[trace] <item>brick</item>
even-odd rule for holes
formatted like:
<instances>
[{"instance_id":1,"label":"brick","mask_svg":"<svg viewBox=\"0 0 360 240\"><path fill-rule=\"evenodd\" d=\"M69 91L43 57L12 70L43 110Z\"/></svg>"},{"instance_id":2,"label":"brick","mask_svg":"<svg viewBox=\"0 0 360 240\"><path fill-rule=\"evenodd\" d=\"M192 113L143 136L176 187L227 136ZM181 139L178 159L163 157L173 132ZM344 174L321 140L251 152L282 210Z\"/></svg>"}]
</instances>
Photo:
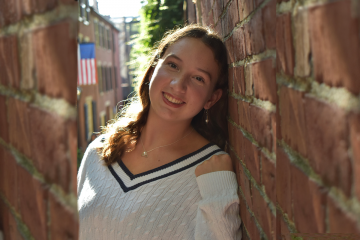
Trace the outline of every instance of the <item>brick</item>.
<instances>
[{"instance_id":1,"label":"brick","mask_svg":"<svg viewBox=\"0 0 360 240\"><path fill-rule=\"evenodd\" d=\"M235 30L234 31L232 37L233 35L233 45L234 49L233 49L235 57L235 61L239 61L245 59L247 55L246 50L245 38L244 27L240 27Z\"/></svg>"},{"instance_id":2,"label":"brick","mask_svg":"<svg viewBox=\"0 0 360 240\"><path fill-rule=\"evenodd\" d=\"M355 192L358 199L360 199L360 114L352 114L349 121L350 127L350 138L354 168L354 174Z\"/></svg>"},{"instance_id":3,"label":"brick","mask_svg":"<svg viewBox=\"0 0 360 240\"><path fill-rule=\"evenodd\" d=\"M20 70L18 50L18 40L16 35L5 37L0 37L0 67L1 65L0 72L0 84L11 87L15 88L19 88L20 84Z\"/></svg>"},{"instance_id":4,"label":"brick","mask_svg":"<svg viewBox=\"0 0 360 240\"><path fill-rule=\"evenodd\" d=\"M276 231L272 228L272 223L275 219L272 215L272 214L267 204L263 198L260 194L258 190L254 188L253 193L253 211L255 216L257 220L260 224L266 235L267 235L268 239L272 239L272 232Z\"/></svg>"},{"instance_id":5,"label":"brick","mask_svg":"<svg viewBox=\"0 0 360 240\"><path fill-rule=\"evenodd\" d=\"M294 37L295 59L295 75L301 77L306 77L310 75L310 55L311 53L309 27L308 14L307 10L297 11L297 15L294 16Z\"/></svg>"},{"instance_id":6,"label":"brick","mask_svg":"<svg viewBox=\"0 0 360 240\"><path fill-rule=\"evenodd\" d=\"M277 17L276 24L276 50L277 68L279 72L281 71L288 75L293 75L294 65L294 54L292 38L291 23L291 16L289 12L288 14L284 14Z\"/></svg>"},{"instance_id":7,"label":"brick","mask_svg":"<svg viewBox=\"0 0 360 240\"><path fill-rule=\"evenodd\" d=\"M279 239L284 240L293 240L290 237L290 232L287 226L287 225L283 219L280 220L281 238Z\"/></svg>"},{"instance_id":8,"label":"brick","mask_svg":"<svg viewBox=\"0 0 360 240\"><path fill-rule=\"evenodd\" d=\"M50 218L51 224L49 229L53 240L72 239L78 239L78 230L79 226L78 222L75 217L77 214L77 212L72 212L65 206L58 202L52 194L48 194L50 195L49 199L50 203ZM66 219L66 221L63 220Z\"/></svg>"},{"instance_id":9,"label":"brick","mask_svg":"<svg viewBox=\"0 0 360 240\"><path fill-rule=\"evenodd\" d=\"M77 148L78 144L77 133L78 133L77 128L77 121L75 120L70 120L66 122L66 126L68 130L67 135L68 150L70 151L70 159L71 179L71 183L72 191L76 196L77 194Z\"/></svg>"},{"instance_id":10,"label":"brick","mask_svg":"<svg viewBox=\"0 0 360 240\"><path fill-rule=\"evenodd\" d=\"M262 19L263 25L264 34L266 49L275 49L276 47L276 0L272 0L262 9L262 13L263 21Z\"/></svg>"},{"instance_id":11,"label":"brick","mask_svg":"<svg viewBox=\"0 0 360 240\"><path fill-rule=\"evenodd\" d=\"M253 16L250 21L250 22L244 25L245 38L246 48L247 55L251 55L258 54L264 51L265 49L265 43L262 26L263 25L262 20L262 13L261 11L257 11Z\"/></svg>"},{"instance_id":12,"label":"brick","mask_svg":"<svg viewBox=\"0 0 360 240\"><path fill-rule=\"evenodd\" d=\"M254 93L256 98L263 100L272 102L274 105L276 102L276 78L275 67L273 63L274 60L270 58L271 59L269 59L252 64L251 69L251 73L254 85L254 89L255 91Z\"/></svg>"},{"instance_id":13,"label":"brick","mask_svg":"<svg viewBox=\"0 0 360 240\"><path fill-rule=\"evenodd\" d=\"M279 92L279 113L281 116L279 123L281 130L281 138L294 150L300 153L302 156L307 157L307 139L305 119L304 104L304 93L282 86Z\"/></svg>"},{"instance_id":14,"label":"brick","mask_svg":"<svg viewBox=\"0 0 360 240\"><path fill-rule=\"evenodd\" d=\"M223 9L223 5L222 1L214 1L213 4L213 11L215 22L217 22L221 14Z\"/></svg>"},{"instance_id":15,"label":"brick","mask_svg":"<svg viewBox=\"0 0 360 240\"><path fill-rule=\"evenodd\" d=\"M245 77L244 66L241 66L234 68L234 90L236 94L246 95L245 94Z\"/></svg>"},{"instance_id":16,"label":"brick","mask_svg":"<svg viewBox=\"0 0 360 240\"><path fill-rule=\"evenodd\" d=\"M208 18L207 22L208 20L208 25L206 26L212 26L212 28L215 24L214 19L213 10L211 10L209 14Z\"/></svg>"},{"instance_id":17,"label":"brick","mask_svg":"<svg viewBox=\"0 0 360 240\"><path fill-rule=\"evenodd\" d=\"M281 233L281 227L282 215L279 209L277 207L276 209L276 240L282 240Z\"/></svg>"},{"instance_id":18,"label":"brick","mask_svg":"<svg viewBox=\"0 0 360 240\"><path fill-rule=\"evenodd\" d=\"M59 2L69 5L75 5L75 7L78 3L74 1L70 0L59 0Z\"/></svg>"},{"instance_id":19,"label":"brick","mask_svg":"<svg viewBox=\"0 0 360 240\"><path fill-rule=\"evenodd\" d=\"M329 195L327 198L328 214L329 230L327 230L331 233L351 233L355 234L360 235L360 231L358 225L357 227L358 223L356 217L351 212L347 212L340 208L340 207Z\"/></svg>"},{"instance_id":20,"label":"brick","mask_svg":"<svg viewBox=\"0 0 360 240\"><path fill-rule=\"evenodd\" d=\"M229 93L234 93L234 68L229 68L228 71L228 79Z\"/></svg>"},{"instance_id":21,"label":"brick","mask_svg":"<svg viewBox=\"0 0 360 240\"><path fill-rule=\"evenodd\" d=\"M344 0L314 7L309 9L309 13L310 33L315 77L318 82L337 87L344 87L356 95L360 93L360 67L359 69L360 61L359 22L352 16L351 0Z\"/></svg>"},{"instance_id":22,"label":"brick","mask_svg":"<svg viewBox=\"0 0 360 240\"><path fill-rule=\"evenodd\" d=\"M67 122L60 117L56 115L46 112L35 107L29 107L30 115L30 121L34 162L37 169L44 174L45 178L50 182L58 184L68 193L69 189L71 176L71 168L70 161L68 157L69 146L68 139L68 133L73 130L67 123ZM73 145L75 141L71 141Z\"/></svg>"},{"instance_id":23,"label":"brick","mask_svg":"<svg viewBox=\"0 0 360 240\"><path fill-rule=\"evenodd\" d=\"M291 164L290 170L291 178L292 199L294 212L294 222L296 227L299 232L318 233L325 233L325 220L326 198L326 194L325 190L320 188L316 183L312 181L301 171L297 168Z\"/></svg>"},{"instance_id":24,"label":"brick","mask_svg":"<svg viewBox=\"0 0 360 240\"><path fill-rule=\"evenodd\" d=\"M239 111L238 109L239 117L239 123L242 128L249 132L251 131L251 127L250 122L251 119L250 114L250 104L246 102L239 100L238 103Z\"/></svg>"},{"instance_id":25,"label":"brick","mask_svg":"<svg viewBox=\"0 0 360 240\"><path fill-rule=\"evenodd\" d=\"M235 133L236 128L229 122L228 123L229 138L229 142L232 147L235 148L236 144Z\"/></svg>"},{"instance_id":26,"label":"brick","mask_svg":"<svg viewBox=\"0 0 360 240\"><path fill-rule=\"evenodd\" d=\"M235 145L235 151L237 155L237 156L242 157L243 151L243 138L244 138L242 133L239 129L235 128L234 129Z\"/></svg>"},{"instance_id":27,"label":"brick","mask_svg":"<svg viewBox=\"0 0 360 240\"><path fill-rule=\"evenodd\" d=\"M290 166L290 162L287 156L283 150L279 147L277 148L276 157L276 196L277 202L282 210L283 210L283 212L287 214L289 219L292 220L293 218L292 208L291 201L291 183Z\"/></svg>"},{"instance_id":28,"label":"brick","mask_svg":"<svg viewBox=\"0 0 360 240\"><path fill-rule=\"evenodd\" d=\"M235 62L235 57L233 47L233 36L232 36L230 37L229 37L227 41L225 43L227 50L228 62L229 64Z\"/></svg>"},{"instance_id":29,"label":"brick","mask_svg":"<svg viewBox=\"0 0 360 240\"><path fill-rule=\"evenodd\" d=\"M234 151L233 152L231 149L229 154L232 160L233 166L233 168L235 172L237 180L238 185L240 186L241 183L240 176L242 173L240 169L242 168L239 160L238 160Z\"/></svg>"},{"instance_id":30,"label":"brick","mask_svg":"<svg viewBox=\"0 0 360 240\"><path fill-rule=\"evenodd\" d=\"M251 183L245 174L244 170L242 165L240 163L239 167L239 171L240 177L239 175L240 185L245 197L246 202L250 209L252 209L252 188Z\"/></svg>"},{"instance_id":31,"label":"brick","mask_svg":"<svg viewBox=\"0 0 360 240\"><path fill-rule=\"evenodd\" d=\"M19 166L17 169L18 172L17 177L18 185L19 189L18 193L19 199L20 205L19 203L21 217L24 223L29 229L32 235L36 239L46 239L47 237L46 231L47 221L47 197L48 191L45 186L36 179L32 177L32 175L23 168Z\"/></svg>"},{"instance_id":32,"label":"brick","mask_svg":"<svg viewBox=\"0 0 360 240\"><path fill-rule=\"evenodd\" d=\"M17 22L21 19L22 15L21 10L21 1L19 0L15 0L11 1L1 1L0 4L0 23L2 26L6 26Z\"/></svg>"},{"instance_id":33,"label":"brick","mask_svg":"<svg viewBox=\"0 0 360 240\"><path fill-rule=\"evenodd\" d=\"M24 34L20 39L20 55L21 69L21 73L22 77L20 85L21 89L27 90L31 90L35 89L36 84L35 75L35 61L34 57L33 48L28 46L32 46L32 36L29 32L28 34Z\"/></svg>"},{"instance_id":34,"label":"brick","mask_svg":"<svg viewBox=\"0 0 360 240\"><path fill-rule=\"evenodd\" d=\"M76 35L74 26L70 26L71 22L70 21L66 21L36 31L34 32L32 41L35 52L35 63L38 82L38 89L40 93L48 95L55 98L63 98L70 103L75 105L76 101L77 70L76 41L75 37ZM50 78L52 84L47 83Z\"/></svg>"},{"instance_id":35,"label":"brick","mask_svg":"<svg viewBox=\"0 0 360 240\"><path fill-rule=\"evenodd\" d=\"M343 190L346 195L350 196L352 181L352 168L348 154L349 143L348 142L348 129L345 111L333 105L306 96L304 107L305 111L306 129L308 138L307 145L310 163L315 171L320 174L325 184L336 186Z\"/></svg>"},{"instance_id":36,"label":"brick","mask_svg":"<svg viewBox=\"0 0 360 240\"><path fill-rule=\"evenodd\" d=\"M14 217L5 203L1 200L0 203L0 231L2 231L3 235L3 239L18 240L23 240L17 228L17 225Z\"/></svg>"},{"instance_id":37,"label":"brick","mask_svg":"<svg viewBox=\"0 0 360 240\"><path fill-rule=\"evenodd\" d=\"M196 23L196 6L191 0L187 0L186 2L187 6L187 20L189 24L194 23ZM209 18L204 15L204 11L202 11L203 15L202 13L203 17L202 16L203 25L209 26L208 25L205 21ZM203 5L203 2L202 3Z\"/></svg>"},{"instance_id":38,"label":"brick","mask_svg":"<svg viewBox=\"0 0 360 240\"><path fill-rule=\"evenodd\" d=\"M229 20L228 24L229 30L228 28L228 33L232 30L239 21L239 16L238 5L237 1L233 0L228 8L228 13L227 13L229 16Z\"/></svg>"},{"instance_id":39,"label":"brick","mask_svg":"<svg viewBox=\"0 0 360 240\"><path fill-rule=\"evenodd\" d=\"M242 143L243 145L241 155L241 159L243 160L251 174L254 179L255 179L257 183L260 183L260 150L247 139L244 136Z\"/></svg>"},{"instance_id":40,"label":"brick","mask_svg":"<svg viewBox=\"0 0 360 240\"><path fill-rule=\"evenodd\" d=\"M261 147L265 147L271 152L273 151L272 146L273 148L273 142L272 133L271 126L272 128L271 119L272 113L266 110L253 105L250 105L251 132L253 137L258 143Z\"/></svg>"},{"instance_id":41,"label":"brick","mask_svg":"<svg viewBox=\"0 0 360 240\"><path fill-rule=\"evenodd\" d=\"M252 71L252 64L247 64L245 67L245 95L248 96L253 96L254 94L254 81Z\"/></svg>"},{"instance_id":42,"label":"brick","mask_svg":"<svg viewBox=\"0 0 360 240\"><path fill-rule=\"evenodd\" d=\"M7 113L6 115L7 111L6 97L4 96L0 96L0 113L4 113L0 115L0 138L1 138L6 142L10 141L9 140L9 135L8 131L9 125L8 127Z\"/></svg>"},{"instance_id":43,"label":"brick","mask_svg":"<svg viewBox=\"0 0 360 240\"><path fill-rule=\"evenodd\" d=\"M57 6L57 1L55 0L35 0L37 1L31 0L25 0L22 5L22 8L24 15L30 15L38 13L42 13L53 9Z\"/></svg>"},{"instance_id":44,"label":"brick","mask_svg":"<svg viewBox=\"0 0 360 240\"><path fill-rule=\"evenodd\" d=\"M254 7L255 9L259 7L261 4L262 2L263 4L264 0L254 0Z\"/></svg>"},{"instance_id":45,"label":"brick","mask_svg":"<svg viewBox=\"0 0 360 240\"><path fill-rule=\"evenodd\" d=\"M276 112L275 114L271 114L271 129L272 127L271 131L273 144L272 148L273 146L273 152L276 153L277 140L276 136L277 138L277 125Z\"/></svg>"},{"instance_id":46,"label":"brick","mask_svg":"<svg viewBox=\"0 0 360 240\"><path fill-rule=\"evenodd\" d=\"M18 187L17 174L17 164L15 159L11 153L7 150L2 147L0 147L0 177L1 175L2 179L0 182L0 190L1 192L9 202L14 209L17 210L19 206L18 197L18 190L17 185Z\"/></svg>"},{"instance_id":47,"label":"brick","mask_svg":"<svg viewBox=\"0 0 360 240\"><path fill-rule=\"evenodd\" d=\"M261 167L262 165L261 172L261 184L265 186L265 191L267 195L274 204L276 203L276 190L275 186L276 186L275 178L276 170L275 163L274 163L270 160L262 153L261 154Z\"/></svg>"},{"instance_id":48,"label":"brick","mask_svg":"<svg viewBox=\"0 0 360 240\"><path fill-rule=\"evenodd\" d=\"M31 143L33 139L33 136L31 136L29 127L28 108L28 103L23 102L19 100L12 98L8 98L8 106L12 106L8 108L9 133L9 140L12 146L13 146L20 152L26 156L31 159L32 155Z\"/></svg>"},{"instance_id":49,"label":"brick","mask_svg":"<svg viewBox=\"0 0 360 240\"><path fill-rule=\"evenodd\" d=\"M240 201L240 216L242 220L242 224L247 230L250 236L250 239L260 239L260 235L258 230L255 224L254 219L249 212L245 204ZM245 231L243 231L243 235L245 235ZM251 210L251 207L250 208Z\"/></svg>"},{"instance_id":50,"label":"brick","mask_svg":"<svg viewBox=\"0 0 360 240\"><path fill-rule=\"evenodd\" d=\"M244 20L254 9L254 4L253 0L238 0L239 11L239 15L240 21Z\"/></svg>"},{"instance_id":51,"label":"brick","mask_svg":"<svg viewBox=\"0 0 360 240\"><path fill-rule=\"evenodd\" d=\"M239 125L239 121L238 112L238 108L237 104L238 100L234 98L229 96L229 102L228 100L229 106L229 113L230 117L235 123Z\"/></svg>"},{"instance_id":52,"label":"brick","mask_svg":"<svg viewBox=\"0 0 360 240\"><path fill-rule=\"evenodd\" d=\"M215 27L215 32L219 35L221 36L219 37L224 37L223 32L222 22L220 18L217 22L216 26Z\"/></svg>"},{"instance_id":53,"label":"brick","mask_svg":"<svg viewBox=\"0 0 360 240\"><path fill-rule=\"evenodd\" d=\"M212 4L208 1L201 1L200 4L201 4L202 20L202 24L206 26L209 26L209 12L211 8L211 6L210 5L210 9L208 5ZM188 12L187 19L189 23L196 23L196 20L195 5L191 0L187 0L187 6Z\"/></svg>"}]
</instances>

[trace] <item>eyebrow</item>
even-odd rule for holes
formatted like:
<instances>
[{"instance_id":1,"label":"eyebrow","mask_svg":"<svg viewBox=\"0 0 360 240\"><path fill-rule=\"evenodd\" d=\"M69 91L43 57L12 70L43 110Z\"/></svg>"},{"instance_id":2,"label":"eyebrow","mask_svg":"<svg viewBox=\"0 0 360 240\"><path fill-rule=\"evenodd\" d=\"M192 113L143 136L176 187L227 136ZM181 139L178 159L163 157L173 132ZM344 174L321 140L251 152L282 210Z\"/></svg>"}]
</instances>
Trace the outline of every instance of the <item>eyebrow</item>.
<instances>
[{"instance_id":1,"label":"eyebrow","mask_svg":"<svg viewBox=\"0 0 360 240\"><path fill-rule=\"evenodd\" d=\"M202 72L206 74L210 79L211 81L212 77L211 74L207 71L200 68L196 68L197 70ZM165 57L165 59L169 57L172 57L182 62L183 62L181 58L180 58L176 55L172 53L168 55Z\"/></svg>"}]
</instances>

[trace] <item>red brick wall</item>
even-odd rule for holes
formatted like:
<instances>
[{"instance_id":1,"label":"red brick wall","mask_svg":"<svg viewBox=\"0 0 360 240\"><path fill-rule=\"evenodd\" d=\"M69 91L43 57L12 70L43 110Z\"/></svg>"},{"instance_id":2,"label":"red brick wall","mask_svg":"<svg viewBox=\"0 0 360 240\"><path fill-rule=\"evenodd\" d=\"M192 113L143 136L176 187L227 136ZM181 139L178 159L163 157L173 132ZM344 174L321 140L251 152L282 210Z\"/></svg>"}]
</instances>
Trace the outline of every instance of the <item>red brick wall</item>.
<instances>
[{"instance_id":1,"label":"red brick wall","mask_svg":"<svg viewBox=\"0 0 360 240\"><path fill-rule=\"evenodd\" d=\"M33 1L0 1L0 177L0 234L6 239L78 239L78 222L76 200L76 160L77 154L76 99L77 59L76 55L77 17L77 2L69 0Z\"/></svg>"},{"instance_id":2,"label":"red brick wall","mask_svg":"<svg viewBox=\"0 0 360 240\"><path fill-rule=\"evenodd\" d=\"M187 1L189 7L196 7L197 22L203 25L210 25L223 37L229 53L229 117L230 153L235 164L239 185L240 211L244 239L289 239L292 233L360 233L360 59L360 10L358 1L345 0L331 1L220 0L198 0L192 5ZM187 16L192 16L189 9Z\"/></svg>"},{"instance_id":3,"label":"red brick wall","mask_svg":"<svg viewBox=\"0 0 360 240\"><path fill-rule=\"evenodd\" d=\"M331 1L301 2L296 5L281 1L277 2L276 33L277 65L276 69L278 94L277 113L277 155L276 184L278 205L277 210L279 226L277 234L279 238L291 232L308 233L360 233L360 213L359 209L360 199L360 94L360 47L359 2L348 0Z\"/></svg>"}]
</instances>

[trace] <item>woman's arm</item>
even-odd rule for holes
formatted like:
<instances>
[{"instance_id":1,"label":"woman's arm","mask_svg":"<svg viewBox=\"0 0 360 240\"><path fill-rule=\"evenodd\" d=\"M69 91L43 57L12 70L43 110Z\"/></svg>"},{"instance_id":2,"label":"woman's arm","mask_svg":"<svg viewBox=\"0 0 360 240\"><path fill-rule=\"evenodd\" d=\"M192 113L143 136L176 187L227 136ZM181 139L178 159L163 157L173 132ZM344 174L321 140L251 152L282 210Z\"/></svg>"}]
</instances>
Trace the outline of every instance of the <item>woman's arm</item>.
<instances>
[{"instance_id":1,"label":"woman's arm","mask_svg":"<svg viewBox=\"0 0 360 240\"><path fill-rule=\"evenodd\" d=\"M196 169L197 182L201 193L202 199L198 204L196 220L195 240L207 239L226 240L240 240L242 236L240 227L241 221L239 213L239 199L237 194L238 186L235 173L232 171L231 158L227 155L214 155L212 158L199 165Z\"/></svg>"}]
</instances>

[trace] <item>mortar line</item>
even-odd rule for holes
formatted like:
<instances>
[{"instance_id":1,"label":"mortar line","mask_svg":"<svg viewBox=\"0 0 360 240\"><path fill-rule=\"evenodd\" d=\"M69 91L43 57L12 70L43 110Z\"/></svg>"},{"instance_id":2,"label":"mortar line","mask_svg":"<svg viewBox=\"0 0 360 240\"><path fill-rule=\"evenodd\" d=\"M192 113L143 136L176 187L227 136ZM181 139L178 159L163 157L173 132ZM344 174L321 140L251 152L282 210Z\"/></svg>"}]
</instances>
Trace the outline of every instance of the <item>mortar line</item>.
<instances>
[{"instance_id":1,"label":"mortar line","mask_svg":"<svg viewBox=\"0 0 360 240\"><path fill-rule=\"evenodd\" d=\"M277 84L281 86L285 86L293 89L298 91L305 92L307 96L313 97L324 101L332 105L335 105L349 113L353 111L360 112L360 94L357 96L349 91L344 87L332 87L324 83L319 83L311 77L303 78L291 77L281 74L277 74L276 79Z\"/></svg>"},{"instance_id":2,"label":"mortar line","mask_svg":"<svg viewBox=\"0 0 360 240\"><path fill-rule=\"evenodd\" d=\"M357 218L358 226L360 222L360 202L352 192L352 197L347 197L342 190L335 186L329 186L324 183L320 175L316 173L309 164L309 160L304 157L298 153L294 150L282 140L278 140L277 143L284 151L288 157L290 161L290 163L299 169L311 180L321 187L325 188L328 191L327 194L332 197L341 209L348 214L351 213Z\"/></svg>"},{"instance_id":3,"label":"mortar line","mask_svg":"<svg viewBox=\"0 0 360 240\"><path fill-rule=\"evenodd\" d=\"M33 163L33 161L28 158L21 153L14 147L7 143L0 137L0 146L2 146L12 154L17 164L25 169L32 177L36 179L41 183L49 187L49 191L55 196L55 198L65 206L69 207L73 213L77 213L77 196L73 193L67 193L58 185L54 183L50 183L44 179L44 175L37 170ZM73 215L77 218L77 214Z\"/></svg>"},{"instance_id":4,"label":"mortar line","mask_svg":"<svg viewBox=\"0 0 360 240\"><path fill-rule=\"evenodd\" d=\"M277 203L276 205L276 209L281 213L282 219L285 223L285 224L287 227L290 233L297 233L298 231L296 227L294 222L288 218L288 214L284 212L280 205Z\"/></svg>"},{"instance_id":5,"label":"mortar line","mask_svg":"<svg viewBox=\"0 0 360 240\"><path fill-rule=\"evenodd\" d=\"M258 54L249 55L245 58L236 62L233 62L229 64L230 68L232 67L245 66L249 64L260 62L267 59L272 58L275 60L276 60L276 50L272 49L266 49L266 50Z\"/></svg>"},{"instance_id":6,"label":"mortar line","mask_svg":"<svg viewBox=\"0 0 360 240\"><path fill-rule=\"evenodd\" d=\"M229 119L228 118L228 122L229 122L235 127L240 130L244 137L246 138L254 145L258 148L259 148L262 153L273 163L276 164L276 153L274 152L270 152L267 148L263 147L260 147L259 143L252 137L252 135L240 126L236 124L233 120Z\"/></svg>"},{"instance_id":7,"label":"mortar line","mask_svg":"<svg viewBox=\"0 0 360 240\"><path fill-rule=\"evenodd\" d=\"M229 96L233 97L235 99L240 100L246 102L263 109L268 111L272 113L276 113L276 105L271 102L267 100L262 100L257 98L253 96L245 96L241 94L229 93Z\"/></svg>"},{"instance_id":8,"label":"mortar line","mask_svg":"<svg viewBox=\"0 0 360 240\"><path fill-rule=\"evenodd\" d=\"M15 35L16 34L20 36L26 32L30 32L30 31L45 27L64 20L67 19L71 19L75 21L74 23L78 23L78 16L77 5L64 5L60 4L52 10L43 13L39 13L24 17L18 22L11 24L0 29L0 37L11 35Z\"/></svg>"},{"instance_id":9,"label":"mortar line","mask_svg":"<svg viewBox=\"0 0 360 240\"><path fill-rule=\"evenodd\" d=\"M271 0L265 0L245 18L242 20L237 24L235 26L228 35L224 37L224 41L225 41L233 35L234 31L241 27L245 24L249 22L256 13L267 5ZM214 27L216 27L217 24L216 23ZM220 18L219 19L220 21Z\"/></svg>"},{"instance_id":10,"label":"mortar line","mask_svg":"<svg viewBox=\"0 0 360 240\"><path fill-rule=\"evenodd\" d=\"M16 212L15 207L12 206L8 200L3 194L4 193L0 192L0 197L10 211L11 215L13 216L17 226L17 229L18 231L25 240L34 240L36 239L32 236L30 231L28 227L22 220L22 218L20 214Z\"/></svg>"},{"instance_id":11,"label":"mortar line","mask_svg":"<svg viewBox=\"0 0 360 240\"><path fill-rule=\"evenodd\" d=\"M294 16L297 12L298 11L302 9L306 9L331 3L336 2L341 0L306 0L299 2L300 1L291 0L287 2L276 3L276 14L278 15L290 13Z\"/></svg>"},{"instance_id":12,"label":"mortar line","mask_svg":"<svg viewBox=\"0 0 360 240\"><path fill-rule=\"evenodd\" d=\"M248 179L252 184L259 192L262 197L269 207L270 210L274 217L275 216L276 218L276 209L274 204L267 195L264 191L262 187L258 185L256 181L252 176L249 169L247 168L245 163L240 158L237 154L235 154L242 166L245 174ZM229 145L231 150L235 153L234 148L230 145Z\"/></svg>"},{"instance_id":13,"label":"mortar line","mask_svg":"<svg viewBox=\"0 0 360 240\"><path fill-rule=\"evenodd\" d=\"M254 213L249 206L245 198L245 197L244 193L243 193L241 188L239 186L239 190L241 197L244 199L242 199L245 203L247 211L250 213L251 217L253 217L254 221L255 224L259 232L259 234L262 238L260 239L268 240L268 237L264 231L262 227L259 223L257 218L256 217Z\"/></svg>"},{"instance_id":14,"label":"mortar line","mask_svg":"<svg viewBox=\"0 0 360 240\"><path fill-rule=\"evenodd\" d=\"M30 104L43 110L57 115L67 120L76 120L77 116L77 108L65 100L61 98L52 98L46 95L43 95L34 90L25 91L12 88L4 86L0 84L0 95L14 98Z\"/></svg>"}]
</instances>

